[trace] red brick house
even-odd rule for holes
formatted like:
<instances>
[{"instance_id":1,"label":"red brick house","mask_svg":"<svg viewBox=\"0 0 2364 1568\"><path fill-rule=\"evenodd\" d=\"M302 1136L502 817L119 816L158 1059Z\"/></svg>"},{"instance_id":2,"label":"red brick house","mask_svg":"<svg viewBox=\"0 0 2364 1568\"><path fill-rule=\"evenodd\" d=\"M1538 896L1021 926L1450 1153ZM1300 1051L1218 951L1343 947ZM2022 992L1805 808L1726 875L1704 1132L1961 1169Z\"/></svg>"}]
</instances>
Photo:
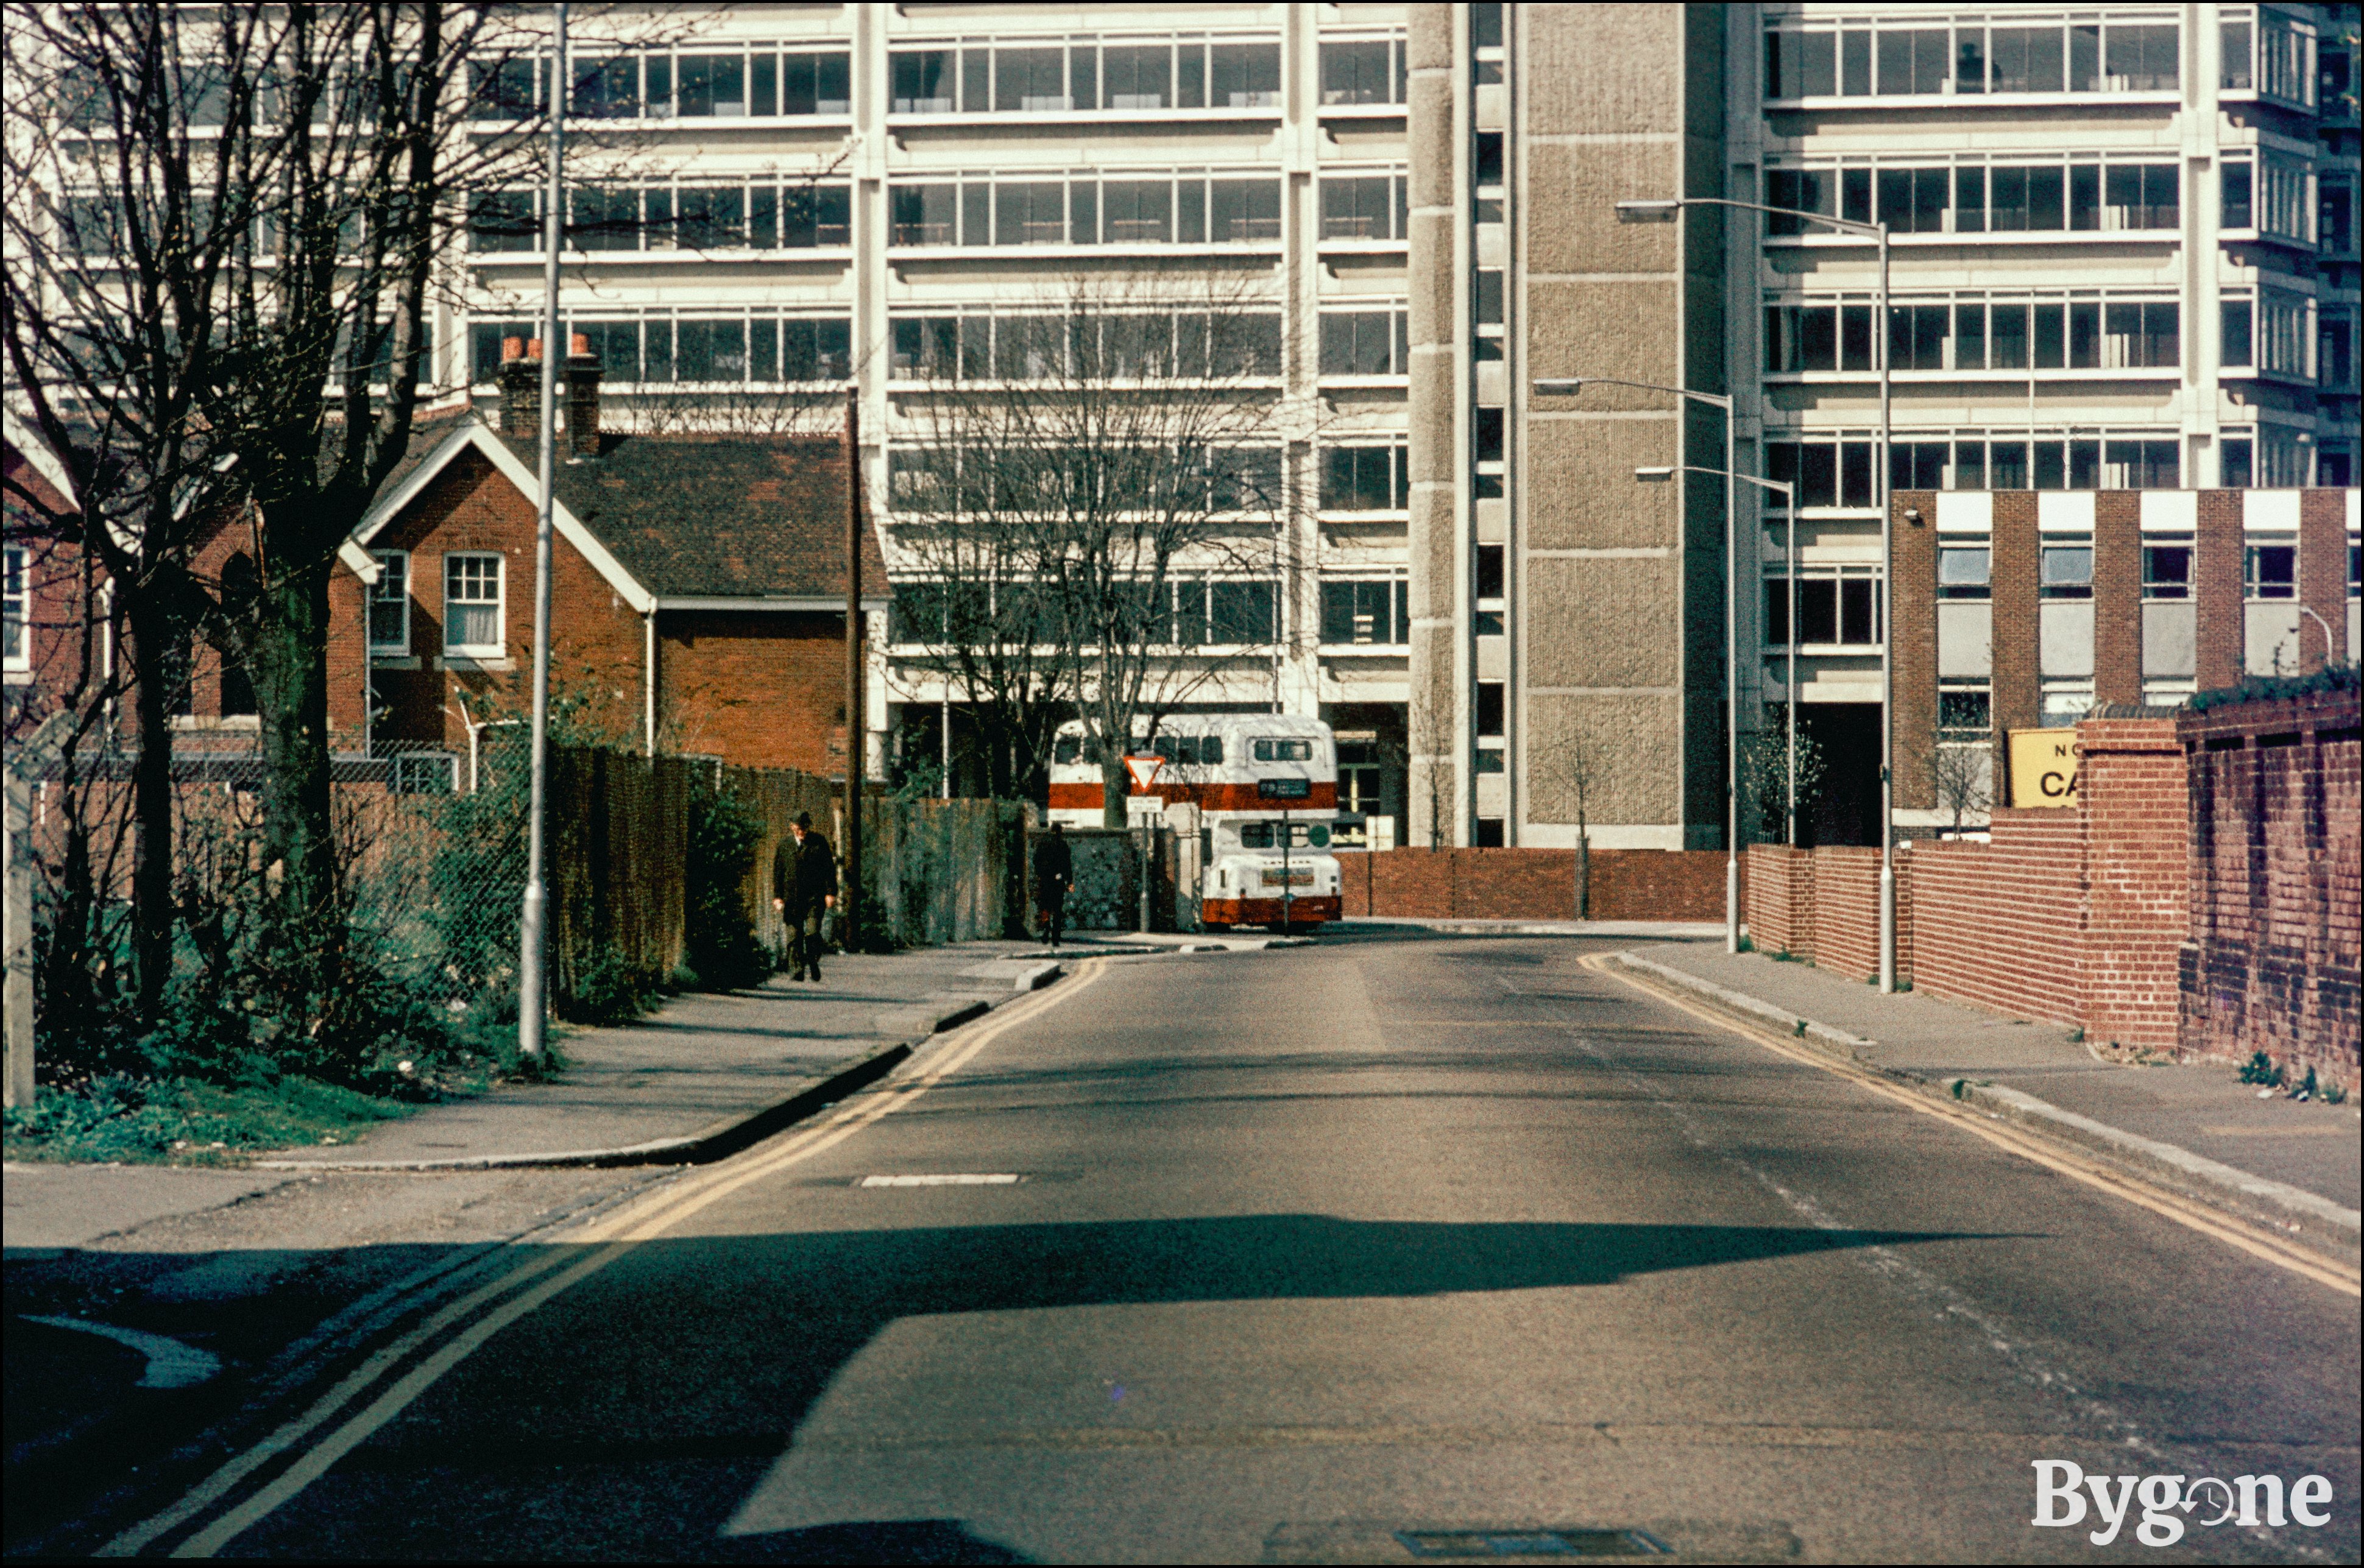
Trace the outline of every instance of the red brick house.
<instances>
[{"instance_id":1,"label":"red brick house","mask_svg":"<svg viewBox=\"0 0 2364 1568\"><path fill-rule=\"evenodd\" d=\"M841 774L844 767L845 456L839 438L641 435L599 431L596 361L569 361L568 414L554 490L551 688L565 728L641 750L718 756L731 763ZM474 731L530 711L538 467L532 431L539 361L518 359L506 367L505 430L472 418L452 429L386 492L354 537L379 573L368 604L372 754L429 758L463 781ZM875 527L863 532L864 611L884 612L889 595ZM873 661L865 729L884 728L884 676Z\"/></svg>"},{"instance_id":2,"label":"red brick house","mask_svg":"<svg viewBox=\"0 0 2364 1568\"><path fill-rule=\"evenodd\" d=\"M6 539L0 545L0 582L5 582L5 613L0 621L0 671L11 725L99 695L125 661L127 677L138 669L138 656L114 605L105 569L74 540L78 528L65 468L35 432L10 417L0 448L0 495L5 495ZM201 636L192 637L173 698L176 756L198 762L210 753L249 754L255 748L257 721L251 682ZM329 722L331 751L349 755L368 751L366 690L362 663L362 630L378 566L366 553L349 542L342 550L330 588L331 623ZM218 597L252 575L257 547L249 517L229 512L205 531L190 563L200 585ZM128 697L116 702L115 733L128 743L137 729ZM442 428L423 429L413 450L441 438Z\"/></svg>"}]
</instances>

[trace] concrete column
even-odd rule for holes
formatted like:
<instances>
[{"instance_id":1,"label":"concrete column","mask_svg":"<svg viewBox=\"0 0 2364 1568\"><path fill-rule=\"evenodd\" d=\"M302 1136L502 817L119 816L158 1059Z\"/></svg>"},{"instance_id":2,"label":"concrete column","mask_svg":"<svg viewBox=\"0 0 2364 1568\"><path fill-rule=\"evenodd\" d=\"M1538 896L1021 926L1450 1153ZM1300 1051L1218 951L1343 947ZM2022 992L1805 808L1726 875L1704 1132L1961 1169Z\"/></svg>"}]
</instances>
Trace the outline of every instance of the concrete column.
<instances>
[{"instance_id":1,"label":"concrete column","mask_svg":"<svg viewBox=\"0 0 2364 1568\"><path fill-rule=\"evenodd\" d=\"M1409 256L1409 458L1411 478L1407 546L1411 607L1408 845L1455 847L1464 839L1466 783L1459 762L1468 742L1461 613L1466 598L1462 449L1458 411L1464 331L1460 250L1466 226L1458 219L1465 170L1459 34L1466 24L1459 6L1420 4L1411 8L1408 41Z\"/></svg>"}]
</instances>

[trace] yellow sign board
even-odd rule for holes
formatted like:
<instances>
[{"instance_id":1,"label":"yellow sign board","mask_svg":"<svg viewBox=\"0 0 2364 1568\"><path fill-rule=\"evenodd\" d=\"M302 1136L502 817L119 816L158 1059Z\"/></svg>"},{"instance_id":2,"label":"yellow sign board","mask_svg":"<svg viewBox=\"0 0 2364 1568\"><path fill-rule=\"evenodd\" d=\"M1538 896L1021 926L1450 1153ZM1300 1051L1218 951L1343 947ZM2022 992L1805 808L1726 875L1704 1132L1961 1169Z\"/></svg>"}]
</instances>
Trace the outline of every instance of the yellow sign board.
<instances>
[{"instance_id":1,"label":"yellow sign board","mask_svg":"<svg viewBox=\"0 0 2364 1568\"><path fill-rule=\"evenodd\" d=\"M2075 728L2013 729L2009 735L2010 805L2013 807L2067 807L2078 806L2079 764Z\"/></svg>"}]
</instances>

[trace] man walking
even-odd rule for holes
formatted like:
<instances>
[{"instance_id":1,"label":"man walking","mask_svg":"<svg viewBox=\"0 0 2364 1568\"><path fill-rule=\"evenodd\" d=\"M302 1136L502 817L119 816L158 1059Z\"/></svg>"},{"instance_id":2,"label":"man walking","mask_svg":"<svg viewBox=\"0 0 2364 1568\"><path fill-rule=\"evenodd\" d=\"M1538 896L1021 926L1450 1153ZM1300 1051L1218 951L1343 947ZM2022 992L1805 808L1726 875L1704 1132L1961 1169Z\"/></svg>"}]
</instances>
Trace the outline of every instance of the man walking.
<instances>
[{"instance_id":1,"label":"man walking","mask_svg":"<svg viewBox=\"0 0 2364 1568\"><path fill-rule=\"evenodd\" d=\"M837 875L833 851L825 837L811 828L810 813L799 813L791 829L792 838L782 842L775 852L774 868L775 908L781 913L787 930L792 980L819 982L824 912L834 906Z\"/></svg>"},{"instance_id":2,"label":"man walking","mask_svg":"<svg viewBox=\"0 0 2364 1568\"><path fill-rule=\"evenodd\" d=\"M1064 920L1064 903L1073 878L1071 850L1065 839L1063 823L1054 823L1049 838L1036 840L1034 854L1034 880L1045 945L1056 949L1062 942Z\"/></svg>"}]
</instances>

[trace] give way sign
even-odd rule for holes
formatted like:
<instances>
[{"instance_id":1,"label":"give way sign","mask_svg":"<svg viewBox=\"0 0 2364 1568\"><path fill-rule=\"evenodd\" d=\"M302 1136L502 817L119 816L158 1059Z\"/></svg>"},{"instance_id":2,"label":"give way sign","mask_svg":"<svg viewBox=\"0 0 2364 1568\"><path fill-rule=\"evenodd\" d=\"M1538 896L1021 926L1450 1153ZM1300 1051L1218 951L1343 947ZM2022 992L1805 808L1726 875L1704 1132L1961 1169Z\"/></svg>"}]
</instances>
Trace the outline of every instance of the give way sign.
<instances>
[{"instance_id":1,"label":"give way sign","mask_svg":"<svg viewBox=\"0 0 2364 1568\"><path fill-rule=\"evenodd\" d=\"M1123 761L1137 790L1147 793L1165 763L1165 759L1156 755L1126 755Z\"/></svg>"}]
</instances>

